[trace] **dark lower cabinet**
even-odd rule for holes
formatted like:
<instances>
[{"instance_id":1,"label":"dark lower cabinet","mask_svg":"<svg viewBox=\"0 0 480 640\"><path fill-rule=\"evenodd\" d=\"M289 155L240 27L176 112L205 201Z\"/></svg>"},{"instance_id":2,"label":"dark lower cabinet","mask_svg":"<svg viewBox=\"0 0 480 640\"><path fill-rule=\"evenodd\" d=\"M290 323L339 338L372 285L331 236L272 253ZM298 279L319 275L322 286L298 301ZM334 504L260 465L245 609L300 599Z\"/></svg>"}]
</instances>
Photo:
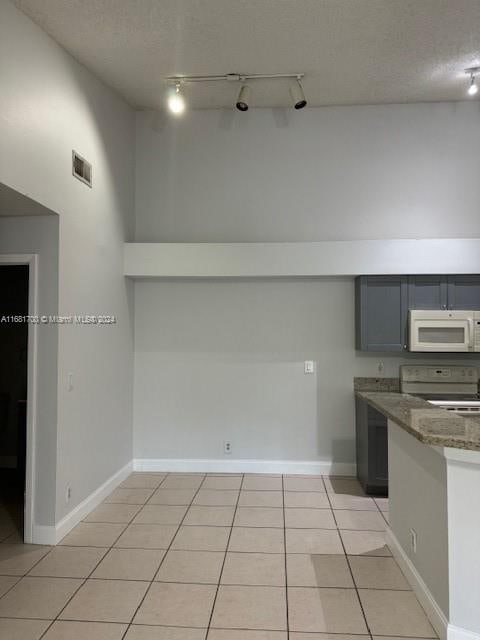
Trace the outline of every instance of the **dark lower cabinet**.
<instances>
[{"instance_id":1,"label":"dark lower cabinet","mask_svg":"<svg viewBox=\"0 0 480 640\"><path fill-rule=\"evenodd\" d=\"M367 494L379 495L384 496L388 495L388 440L387 421L386 417L371 406L363 399L356 397L356 442L357 476L362 487Z\"/></svg>"}]
</instances>

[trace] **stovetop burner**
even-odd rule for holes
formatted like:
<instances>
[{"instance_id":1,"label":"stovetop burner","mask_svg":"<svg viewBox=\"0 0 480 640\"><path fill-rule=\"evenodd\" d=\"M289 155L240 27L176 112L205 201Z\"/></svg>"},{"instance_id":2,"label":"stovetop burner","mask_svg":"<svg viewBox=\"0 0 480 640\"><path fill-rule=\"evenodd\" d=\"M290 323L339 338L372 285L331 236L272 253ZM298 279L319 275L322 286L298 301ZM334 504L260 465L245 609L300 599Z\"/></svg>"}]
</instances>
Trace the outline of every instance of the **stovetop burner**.
<instances>
[{"instance_id":1,"label":"stovetop burner","mask_svg":"<svg viewBox=\"0 0 480 640\"><path fill-rule=\"evenodd\" d=\"M444 410L456 413L462 415L476 415L480 416L480 401L474 401L476 402L468 401L440 400L428 400L426 401L435 406Z\"/></svg>"},{"instance_id":2,"label":"stovetop burner","mask_svg":"<svg viewBox=\"0 0 480 640\"><path fill-rule=\"evenodd\" d=\"M443 394L413 393L411 394L424 399L428 401L434 401L457 402L480 402L480 394Z\"/></svg>"}]
</instances>

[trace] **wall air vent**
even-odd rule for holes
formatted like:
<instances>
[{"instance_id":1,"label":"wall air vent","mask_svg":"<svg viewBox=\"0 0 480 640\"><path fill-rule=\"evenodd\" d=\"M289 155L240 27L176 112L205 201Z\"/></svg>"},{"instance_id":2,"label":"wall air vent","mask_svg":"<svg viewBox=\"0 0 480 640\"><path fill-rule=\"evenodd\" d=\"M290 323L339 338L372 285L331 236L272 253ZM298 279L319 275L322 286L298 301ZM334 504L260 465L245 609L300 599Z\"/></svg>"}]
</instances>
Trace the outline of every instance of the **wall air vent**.
<instances>
[{"instance_id":1,"label":"wall air vent","mask_svg":"<svg viewBox=\"0 0 480 640\"><path fill-rule=\"evenodd\" d=\"M75 177L90 187L92 187L92 165L88 162L75 151L73 149L72 154L72 173L74 177Z\"/></svg>"}]
</instances>

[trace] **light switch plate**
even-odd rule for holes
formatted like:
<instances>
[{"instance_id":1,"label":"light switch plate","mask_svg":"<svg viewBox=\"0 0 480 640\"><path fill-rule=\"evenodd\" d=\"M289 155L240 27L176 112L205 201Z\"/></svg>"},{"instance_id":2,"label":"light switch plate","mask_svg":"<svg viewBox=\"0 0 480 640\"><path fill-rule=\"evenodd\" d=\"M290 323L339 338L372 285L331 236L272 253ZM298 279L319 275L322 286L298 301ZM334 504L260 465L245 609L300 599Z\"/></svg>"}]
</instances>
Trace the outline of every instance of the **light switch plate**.
<instances>
[{"instance_id":1,"label":"light switch plate","mask_svg":"<svg viewBox=\"0 0 480 640\"><path fill-rule=\"evenodd\" d=\"M315 370L315 365L314 361L305 361L304 364L304 373L307 374L313 374Z\"/></svg>"}]
</instances>

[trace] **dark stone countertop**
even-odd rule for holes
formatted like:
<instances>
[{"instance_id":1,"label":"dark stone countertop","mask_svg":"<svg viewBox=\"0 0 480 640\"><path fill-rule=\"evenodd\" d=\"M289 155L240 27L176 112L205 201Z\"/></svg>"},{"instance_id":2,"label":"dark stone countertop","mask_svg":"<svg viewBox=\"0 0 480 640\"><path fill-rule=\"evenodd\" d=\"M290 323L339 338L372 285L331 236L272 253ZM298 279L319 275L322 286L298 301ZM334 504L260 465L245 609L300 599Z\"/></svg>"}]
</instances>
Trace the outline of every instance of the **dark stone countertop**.
<instances>
[{"instance_id":1,"label":"dark stone countertop","mask_svg":"<svg viewBox=\"0 0 480 640\"><path fill-rule=\"evenodd\" d=\"M470 450L480 450L480 419L461 416L433 406L421 398L396 392L368 391L361 391L357 390L355 395L365 400L381 413L422 442L429 445L448 447Z\"/></svg>"}]
</instances>

